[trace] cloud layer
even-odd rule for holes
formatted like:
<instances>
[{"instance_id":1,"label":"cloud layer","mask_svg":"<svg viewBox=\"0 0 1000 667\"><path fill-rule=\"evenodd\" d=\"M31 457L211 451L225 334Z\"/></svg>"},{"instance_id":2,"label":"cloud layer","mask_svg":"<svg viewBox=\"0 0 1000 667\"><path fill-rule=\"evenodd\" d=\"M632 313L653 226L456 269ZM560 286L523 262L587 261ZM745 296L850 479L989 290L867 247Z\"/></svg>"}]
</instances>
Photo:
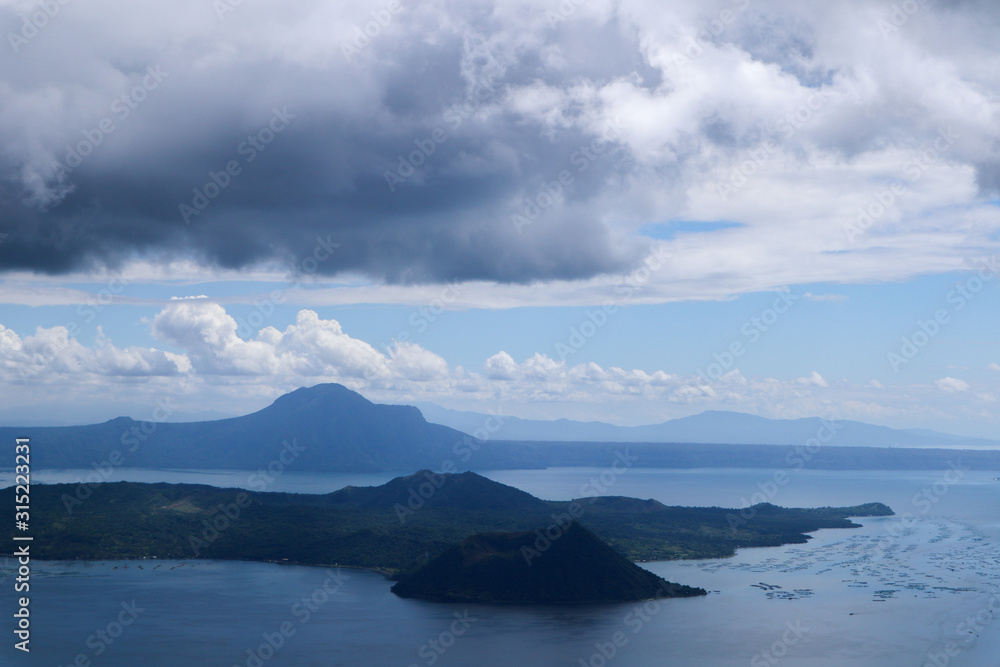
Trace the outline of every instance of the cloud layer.
<instances>
[{"instance_id":1,"label":"cloud layer","mask_svg":"<svg viewBox=\"0 0 1000 667\"><path fill-rule=\"evenodd\" d=\"M740 222L740 226L668 238L674 261L668 280L711 282L728 292L799 282L883 279L962 268L971 249L992 248L999 221L990 199L1000 188L995 5L983 2L898 4L873 0L830 4L720 0L709 2L519 2L335 3L316 1L281 8L244 4L221 14L209 3L184 0L159 7L101 0L65 7L34 29L38 4L0 2L0 31L8 35L9 63L0 81L0 234L0 269L61 273L144 261L153 265L192 260L208 270L296 264L314 257L318 274L360 275L392 283L480 280L526 285L539 280L580 280L633 269L653 243L638 230L675 220Z\"/></svg>"}]
</instances>

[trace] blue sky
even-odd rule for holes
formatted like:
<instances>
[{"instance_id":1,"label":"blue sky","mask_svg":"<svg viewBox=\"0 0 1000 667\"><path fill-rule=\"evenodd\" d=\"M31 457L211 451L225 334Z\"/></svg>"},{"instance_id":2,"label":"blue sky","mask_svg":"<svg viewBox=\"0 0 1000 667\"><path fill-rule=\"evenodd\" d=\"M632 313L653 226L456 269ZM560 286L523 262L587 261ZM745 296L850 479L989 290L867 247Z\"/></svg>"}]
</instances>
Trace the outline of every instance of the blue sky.
<instances>
[{"instance_id":1,"label":"blue sky","mask_svg":"<svg viewBox=\"0 0 1000 667\"><path fill-rule=\"evenodd\" d=\"M925 4L902 16L888 0L859 0L820 6L796 3L592 1L557 12L520 0L436 0L399 11L362 50L342 48L384 3L314 3L281 9L245 5L224 16L193 0L156 10L105 0L61 13L25 39L10 41L0 111L0 422L67 423L149 414L158 400L172 401L175 417L244 414L299 386L338 381L382 403L431 402L458 409L641 425L719 408L776 417L826 416L998 438L1000 382L997 294L1000 250L1000 172L998 10L992 3ZM25 22L18 5L0 6L0 29L18 35Z\"/></svg>"},{"instance_id":2,"label":"blue sky","mask_svg":"<svg viewBox=\"0 0 1000 667\"><path fill-rule=\"evenodd\" d=\"M989 366L1000 362L998 284L986 281L982 290L961 298L957 288L978 275L974 272L956 272L898 282L863 285L824 283L789 287L785 293L791 305L769 325L767 313L781 297L778 292L749 293L726 299L631 305L616 311L577 349L572 338L601 306L562 306L440 309L440 304L310 306L307 295L300 303L278 303L264 323L253 320L260 307L248 303L226 305L226 311L238 325L241 339L254 340L263 325L284 331L305 307L314 310L321 319L339 321L345 334L390 357L396 341L408 339L454 366L482 373L486 360L503 351L520 365L539 353L569 366L593 363L601 367L666 373L717 383L719 372L737 369L743 376L793 384L816 373L830 386L817 388L839 395L857 393L859 385L869 391L874 380L885 388L882 394L907 393L920 386L946 404L992 390L1000 373ZM92 304L83 306L7 306L4 326L24 338L43 328L79 323L78 339L86 346L97 345L99 328L118 347L154 348L184 355L184 346L166 344L152 333L151 322L162 309L161 305ZM778 405L717 402L651 405L648 400L602 408L586 403L575 405L549 400L541 404L523 401L516 412L527 417L598 418L622 424L650 423L718 407L747 411L748 406L772 418L810 414ZM208 293L221 299L282 289L283 283L224 282L184 286L136 285L122 290L122 297L153 301ZM922 426L987 437L994 433L989 418L978 424L946 418L920 420L910 411L920 403L903 409L904 418L885 413L872 421L900 427ZM949 318L916 354L894 368L890 353L902 354L903 338L909 338L943 309ZM236 414L265 405L271 398L267 393L246 402L232 399L201 405L191 402L182 414ZM141 406L125 398L119 403L91 405L69 413L80 420L92 413L97 420L128 412L141 419ZM459 394L434 395L435 402L467 410L494 408L497 401L477 394L472 400ZM815 413L861 419L862 415L839 413L836 401L826 401ZM970 385L961 392L938 389L934 383L949 377ZM743 354L727 357L734 341L743 345ZM97 285L81 285L87 289L99 294ZM353 378L332 378L350 384ZM382 400L393 401L391 390Z\"/></svg>"},{"instance_id":3,"label":"blue sky","mask_svg":"<svg viewBox=\"0 0 1000 667\"><path fill-rule=\"evenodd\" d=\"M740 329L774 303L775 292L747 294L720 301L697 301L631 306L609 316L607 324L579 350L565 356L572 362L691 374L704 369L735 340L747 342L747 351L736 364L746 374L792 379L817 371L824 377L862 383L874 378L886 384L907 381L929 382L960 368L964 376L986 382L991 376L987 364L1000 360L1000 283L989 282L958 313L946 297L976 273L957 272L900 282L871 285L810 284L788 288L795 305L753 343ZM475 369L501 349L520 361L539 352L558 358L557 343L564 342L595 307L548 307L448 310L438 313L434 306L362 305L311 307L324 319L337 319L349 334L385 351L402 335L455 364ZM93 343L99 326L111 333L117 346L159 346L169 349L152 336L148 322L162 309L158 306L107 305L98 313L97 304L78 306L5 306L5 326L25 337L38 328L80 323L80 340ZM177 296L252 294L282 287L282 283L224 283L195 285L184 289L165 286L140 286L123 290L123 294L138 299L159 300ZM888 356L941 308L949 312L951 319L913 361L892 369ZM297 312L310 304L278 304L266 324L281 329L293 323ZM226 309L238 322L250 324L255 305L235 304ZM100 286L80 285L99 294ZM259 327L247 329L256 336Z\"/></svg>"}]
</instances>

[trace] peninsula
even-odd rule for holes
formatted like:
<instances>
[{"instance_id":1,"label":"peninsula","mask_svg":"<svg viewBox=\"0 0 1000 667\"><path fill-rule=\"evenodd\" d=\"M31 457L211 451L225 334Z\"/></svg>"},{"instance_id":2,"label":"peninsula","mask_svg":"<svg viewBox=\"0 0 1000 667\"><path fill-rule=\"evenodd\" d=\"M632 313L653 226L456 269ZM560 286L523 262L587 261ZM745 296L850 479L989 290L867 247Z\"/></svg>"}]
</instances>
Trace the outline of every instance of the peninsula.
<instances>
[{"instance_id":1,"label":"peninsula","mask_svg":"<svg viewBox=\"0 0 1000 667\"><path fill-rule=\"evenodd\" d=\"M87 485L67 484L37 485L32 488L33 555L41 559L231 559L377 569L399 580L396 593L427 598L521 602L633 600L660 596L698 595L698 589L668 583L634 565L634 561L728 557L738 548L807 542L807 533L823 528L858 527L848 517L892 515L892 510L881 503L842 508L788 509L763 503L748 509L669 507L653 500L605 496L550 502L471 472L446 474L425 470L372 487L350 487L322 495L261 492L188 484L115 482ZM0 490L0 501L13 505L14 487ZM453 579L444 575L458 562L463 564Z\"/></svg>"}]
</instances>

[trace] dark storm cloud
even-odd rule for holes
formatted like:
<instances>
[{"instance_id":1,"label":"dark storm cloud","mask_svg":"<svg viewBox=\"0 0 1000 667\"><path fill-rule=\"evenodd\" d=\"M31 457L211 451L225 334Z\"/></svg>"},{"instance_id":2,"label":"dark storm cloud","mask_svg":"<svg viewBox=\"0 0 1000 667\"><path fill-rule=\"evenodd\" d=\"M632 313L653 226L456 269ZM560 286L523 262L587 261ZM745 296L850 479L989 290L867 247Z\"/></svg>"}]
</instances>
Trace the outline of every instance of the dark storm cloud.
<instances>
[{"instance_id":1,"label":"dark storm cloud","mask_svg":"<svg viewBox=\"0 0 1000 667\"><path fill-rule=\"evenodd\" d=\"M21 177L27 171L25 155L2 158L0 231L10 234L0 248L0 267L54 273L120 263L136 256L159 261L190 257L218 267L239 268L266 263L291 264L313 254L318 243L340 243L338 251L318 267L323 275L351 271L394 282L480 279L507 282L581 278L628 268L642 255L640 242L622 243L602 221L600 208L589 206L621 163L611 142L579 174L570 157L601 134L601 129L570 127L548 132L542 123L514 115L505 105L508 85L532 81L541 72L539 46L524 45L518 54L500 53L471 28L437 31L433 45L420 30L408 30L400 18L397 32L384 35L348 64L338 53L318 67L273 58L244 63L239 57L213 68L196 61L207 53L133 52L105 64L105 69L125 80L124 99L108 97L102 114L99 99L91 113L67 114L30 166L35 180ZM593 44L621 41L614 25L603 30L587 23L583 34L572 36L605 79L642 64L634 49L616 51L633 55L601 59ZM575 177L526 229L517 229L510 218L568 169ZM40 44L17 65L44 70L53 63ZM29 78L19 76L14 84L25 96L34 91ZM140 64L142 56L157 59L154 78ZM554 78L577 77L582 65Z\"/></svg>"},{"instance_id":2,"label":"dark storm cloud","mask_svg":"<svg viewBox=\"0 0 1000 667\"><path fill-rule=\"evenodd\" d=\"M316 268L323 275L351 272L394 283L478 279L527 284L545 279L578 279L635 268L647 248L638 228L696 214L740 218L703 195L732 180L737 167L765 165L776 180L755 177L753 186L787 187L795 200L816 197L797 177L818 178L830 210L860 189L877 188L884 176L855 169L856 182L825 178L808 165L860 166L899 151L924 152L944 133L957 138L934 165L974 167L982 193L996 190L996 75L983 56L994 54L996 5L984 2L901 3L883 0L824 3L687 0L666 4L642 1L427 0L387 13L388 0L347 4L313 0L288 6L243 4L221 17L203 0L150 7L114 0L69 5L20 42L8 40L0 86L0 234L0 270L25 269L54 273L122 264L137 257L161 263L192 258L207 267L291 266L314 254L320 242L341 245ZM0 8L0 34L24 34L27 8ZM789 156L801 162L802 172L779 175ZM760 224L759 248L771 247L772 234ZM903 171L905 158L879 169ZM843 220L830 220L839 240Z\"/></svg>"}]
</instances>

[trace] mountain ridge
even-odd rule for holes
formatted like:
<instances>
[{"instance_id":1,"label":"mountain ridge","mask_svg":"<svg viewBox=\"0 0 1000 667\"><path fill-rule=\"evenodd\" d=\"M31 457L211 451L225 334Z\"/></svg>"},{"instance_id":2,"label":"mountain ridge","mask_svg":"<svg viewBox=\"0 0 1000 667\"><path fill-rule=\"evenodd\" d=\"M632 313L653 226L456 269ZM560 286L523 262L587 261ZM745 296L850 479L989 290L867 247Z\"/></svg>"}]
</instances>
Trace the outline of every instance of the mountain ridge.
<instances>
[{"instance_id":1,"label":"mountain ridge","mask_svg":"<svg viewBox=\"0 0 1000 667\"><path fill-rule=\"evenodd\" d=\"M508 430L514 419L489 415L500 427L486 434L483 419L470 434L427 420L416 406L379 405L339 384L319 384L282 395L265 408L243 416L200 422L137 421L124 416L97 424L71 427L0 427L0 439L31 438L33 469L92 469L103 480L116 468L292 470L315 472L400 472L426 469L444 472L497 469L536 469L548 467L606 467L622 460L623 452L631 451L629 460L648 468L696 468L727 467L780 469L808 467L827 469L947 469L954 464L973 470L1000 470L1000 450L956 450L952 440L947 449L882 448L850 446L851 422L833 423L807 419L787 421L798 429L777 439L789 444L719 444L719 431L711 432L712 423L732 417L727 413L708 413L687 419L689 442L647 442L548 440L513 440ZM736 415L737 430L768 421L752 415Z\"/></svg>"},{"instance_id":2,"label":"mountain ridge","mask_svg":"<svg viewBox=\"0 0 1000 667\"><path fill-rule=\"evenodd\" d=\"M452 454L455 444L468 438L465 434L448 427L427 422L415 406L378 405L339 384L322 384L285 393L263 409L243 416L200 422L137 421L125 416L92 425L47 427L0 427L0 438L31 437L34 468L89 468L107 460L126 467L256 469L278 460L286 467L295 461L302 470L362 472L417 469L437 466Z\"/></svg>"},{"instance_id":3,"label":"mountain ridge","mask_svg":"<svg viewBox=\"0 0 1000 667\"><path fill-rule=\"evenodd\" d=\"M851 420L825 420L819 417L788 419L771 419L747 413L710 410L693 415L655 424L636 426L620 426L599 421L549 420L534 420L503 416L503 424L496 436L510 441L567 441L720 444L749 445L798 445L817 435L826 424L834 423L836 432L827 444L838 446L980 449L1000 449L1000 440L967 437L924 429L897 429ZM450 410L430 403L418 403L417 406L428 420L468 432L480 427L491 415L480 413Z\"/></svg>"}]
</instances>

